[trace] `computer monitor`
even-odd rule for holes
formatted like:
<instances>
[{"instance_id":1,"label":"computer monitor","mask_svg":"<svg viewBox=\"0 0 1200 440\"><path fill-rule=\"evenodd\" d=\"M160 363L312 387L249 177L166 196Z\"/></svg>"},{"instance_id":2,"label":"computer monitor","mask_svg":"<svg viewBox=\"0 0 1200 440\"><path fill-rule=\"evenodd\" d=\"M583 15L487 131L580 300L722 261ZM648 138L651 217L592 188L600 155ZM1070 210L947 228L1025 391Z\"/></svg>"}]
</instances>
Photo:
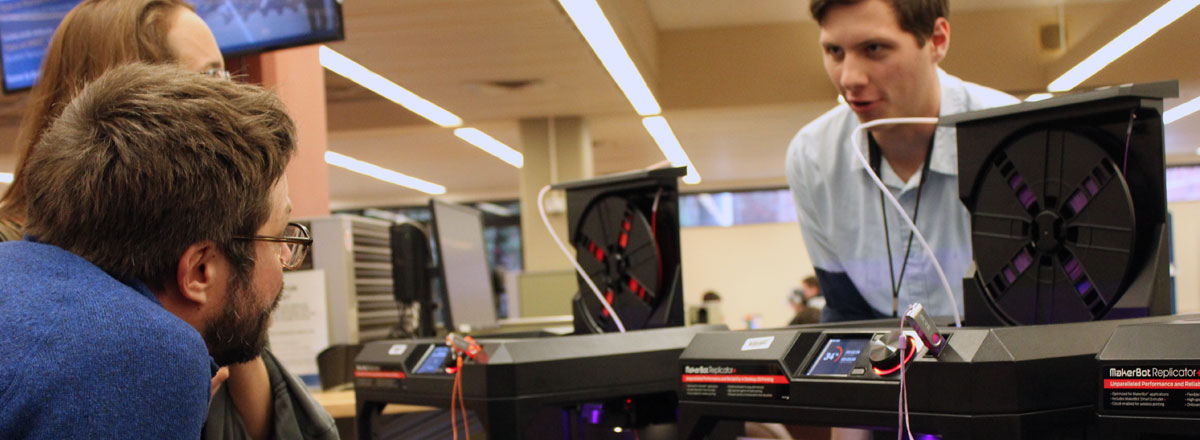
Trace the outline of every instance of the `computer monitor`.
<instances>
[{"instance_id":1,"label":"computer monitor","mask_svg":"<svg viewBox=\"0 0 1200 440\"><path fill-rule=\"evenodd\" d=\"M330 41L342 40L344 36L343 17L340 0L294 0L283 2L273 2L210 0L191 0L196 12L212 30L222 54L228 57ZM5 93L28 89L34 84L46 49L62 18L82 0L27 0L16 2L0 2L0 60L3 66L3 89Z\"/></svg>"},{"instance_id":2,"label":"computer monitor","mask_svg":"<svg viewBox=\"0 0 1200 440\"><path fill-rule=\"evenodd\" d=\"M498 326L490 265L488 261L483 231L482 211L469 207L435 200L430 201L438 270L441 279L443 322L446 328L462 331L471 331Z\"/></svg>"},{"instance_id":3,"label":"computer monitor","mask_svg":"<svg viewBox=\"0 0 1200 440\"><path fill-rule=\"evenodd\" d=\"M294 0L279 2L264 2L248 1L232 2L224 0L191 0L198 14L212 30L223 55L227 57L344 39L343 17L340 0Z\"/></svg>"},{"instance_id":4,"label":"computer monitor","mask_svg":"<svg viewBox=\"0 0 1200 440\"><path fill-rule=\"evenodd\" d=\"M27 2L6 2L0 5L0 60L3 66L3 91L7 93L30 88L36 79L43 55L57 27L64 17L80 0L44 0Z\"/></svg>"}]
</instances>

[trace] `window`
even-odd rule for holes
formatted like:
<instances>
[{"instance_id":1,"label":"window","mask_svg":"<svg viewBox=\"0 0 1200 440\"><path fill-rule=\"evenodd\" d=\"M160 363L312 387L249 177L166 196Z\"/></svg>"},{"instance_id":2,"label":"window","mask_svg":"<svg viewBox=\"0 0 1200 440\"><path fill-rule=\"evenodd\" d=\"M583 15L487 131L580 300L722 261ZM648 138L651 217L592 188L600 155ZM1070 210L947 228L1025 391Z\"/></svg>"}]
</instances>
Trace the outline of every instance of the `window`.
<instances>
[{"instance_id":1,"label":"window","mask_svg":"<svg viewBox=\"0 0 1200 440\"><path fill-rule=\"evenodd\" d=\"M1176 202L1195 201L1200 200L1200 165L1190 165L1186 166L1168 167L1166 171L1167 202Z\"/></svg>"},{"instance_id":2,"label":"window","mask_svg":"<svg viewBox=\"0 0 1200 440\"><path fill-rule=\"evenodd\" d=\"M797 218L791 193L787 188L776 189L705 193L682 194L679 201L680 221L681 227L706 226L730 226L748 224L797 222Z\"/></svg>"}]
</instances>

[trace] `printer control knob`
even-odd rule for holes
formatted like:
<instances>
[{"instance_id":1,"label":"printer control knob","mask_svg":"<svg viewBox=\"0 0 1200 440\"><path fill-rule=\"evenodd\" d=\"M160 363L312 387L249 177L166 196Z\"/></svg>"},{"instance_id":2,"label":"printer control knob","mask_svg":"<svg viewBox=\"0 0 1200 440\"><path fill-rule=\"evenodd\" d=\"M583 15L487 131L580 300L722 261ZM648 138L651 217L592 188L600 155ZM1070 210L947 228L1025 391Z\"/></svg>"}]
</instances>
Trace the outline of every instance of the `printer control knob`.
<instances>
[{"instance_id":1,"label":"printer control knob","mask_svg":"<svg viewBox=\"0 0 1200 440\"><path fill-rule=\"evenodd\" d=\"M876 374L880 376L886 376L899 371L900 363L909 359L914 348L911 338L903 336L908 339L905 351L898 348L901 336L900 332L894 331L884 335L879 335L873 339L870 344L869 360Z\"/></svg>"}]
</instances>

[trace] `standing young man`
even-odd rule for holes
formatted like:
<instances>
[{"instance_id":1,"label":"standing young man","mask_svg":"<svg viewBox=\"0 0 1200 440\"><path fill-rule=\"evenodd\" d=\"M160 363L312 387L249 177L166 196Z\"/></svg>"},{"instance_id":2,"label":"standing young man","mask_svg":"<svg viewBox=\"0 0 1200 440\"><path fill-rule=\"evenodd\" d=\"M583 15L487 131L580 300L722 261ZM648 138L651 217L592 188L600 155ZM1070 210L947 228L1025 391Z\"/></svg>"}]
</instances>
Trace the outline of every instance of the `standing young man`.
<instances>
[{"instance_id":1,"label":"standing young man","mask_svg":"<svg viewBox=\"0 0 1200 440\"><path fill-rule=\"evenodd\" d=\"M293 267L312 244L303 228L288 223L290 204L284 169L296 150L294 126L278 98L263 89L172 67L135 64L113 68L84 88L45 132L26 160L28 201L26 240L0 243L0 398L0 438L119 438L200 439L217 365L245 362L262 353L270 314L281 296L283 267Z\"/></svg>"},{"instance_id":2,"label":"standing young man","mask_svg":"<svg viewBox=\"0 0 1200 440\"><path fill-rule=\"evenodd\" d=\"M1009 95L952 77L937 66L949 49L948 0L811 0L810 11L819 24L824 66L844 102L804 127L788 146L786 173L795 201L805 243L827 302L821 316L824 322L882 318L902 313L910 303L920 302L934 315L954 314L932 263L892 205L883 203L881 192L857 158L852 134L858 125L877 119L903 117L936 117L1018 102ZM957 147L954 129L926 125L886 125L865 130L857 141L891 193L897 197L936 253L961 307L961 280L972 258L968 214L957 197Z\"/></svg>"}]
</instances>

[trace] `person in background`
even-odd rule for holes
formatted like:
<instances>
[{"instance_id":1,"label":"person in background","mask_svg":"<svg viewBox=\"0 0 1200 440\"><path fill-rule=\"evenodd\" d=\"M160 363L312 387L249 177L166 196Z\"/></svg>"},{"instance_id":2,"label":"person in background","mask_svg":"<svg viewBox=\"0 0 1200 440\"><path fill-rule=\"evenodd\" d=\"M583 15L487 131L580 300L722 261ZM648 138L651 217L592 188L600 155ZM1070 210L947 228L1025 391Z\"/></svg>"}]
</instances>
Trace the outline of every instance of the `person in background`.
<instances>
[{"instance_id":1,"label":"person in background","mask_svg":"<svg viewBox=\"0 0 1200 440\"><path fill-rule=\"evenodd\" d=\"M950 283L961 312L961 279L971 260L969 215L958 198L957 146L954 128L931 125L882 125L859 132L857 139L851 139L859 126L873 120L901 117L936 117L1019 102L1007 94L962 80L944 72L939 66L950 46L949 0L810 0L810 11L820 28L819 42L826 71L844 102L802 128L789 145L785 172L794 198L804 241L827 302L821 317L826 322L894 317L912 303L922 303L932 315L952 316L956 308L944 291L931 259L913 239L913 233L871 178L855 151L858 147L888 189L896 197L927 240Z\"/></svg>"},{"instance_id":2,"label":"person in background","mask_svg":"<svg viewBox=\"0 0 1200 440\"><path fill-rule=\"evenodd\" d=\"M809 276L802 280L800 289L795 289L788 297L789 304L793 307L795 314L789 325L815 324L820 322L821 311L825 302L823 297L820 293L820 287L816 276Z\"/></svg>"},{"instance_id":3,"label":"person in background","mask_svg":"<svg viewBox=\"0 0 1200 440\"><path fill-rule=\"evenodd\" d=\"M819 310L824 308L826 302L824 297L821 292L819 281L814 275L811 275L802 280L800 290L805 300L806 305L813 307Z\"/></svg>"},{"instance_id":4,"label":"person in background","mask_svg":"<svg viewBox=\"0 0 1200 440\"><path fill-rule=\"evenodd\" d=\"M721 308L721 299L718 293L712 290L707 290L702 297L702 305L697 312L695 323L704 324L724 324L724 319L723 312Z\"/></svg>"},{"instance_id":5,"label":"person in background","mask_svg":"<svg viewBox=\"0 0 1200 440\"><path fill-rule=\"evenodd\" d=\"M278 98L263 89L165 66L133 63L112 68L80 91L42 135L26 159L27 207L24 240L0 243L0 367L0 438L121 438L200 439L218 364L244 363L258 357L264 347L270 315L282 293L282 268L296 266L312 243L302 229L287 222L291 209L284 169L296 150L294 126Z\"/></svg>"},{"instance_id":6,"label":"person in background","mask_svg":"<svg viewBox=\"0 0 1200 440\"><path fill-rule=\"evenodd\" d=\"M132 62L176 65L189 70L227 79L224 62L212 32L188 3L182 0L85 0L71 10L60 24L48 45L38 81L34 86L15 143L18 158L13 181L0 200L0 241L21 240L33 189L28 181L28 157L34 153L44 132L85 85L113 67ZM205 439L336 438L337 433L331 417L314 401L304 385L292 375L267 350L263 356L228 366L228 380L214 398L205 432Z\"/></svg>"}]
</instances>

